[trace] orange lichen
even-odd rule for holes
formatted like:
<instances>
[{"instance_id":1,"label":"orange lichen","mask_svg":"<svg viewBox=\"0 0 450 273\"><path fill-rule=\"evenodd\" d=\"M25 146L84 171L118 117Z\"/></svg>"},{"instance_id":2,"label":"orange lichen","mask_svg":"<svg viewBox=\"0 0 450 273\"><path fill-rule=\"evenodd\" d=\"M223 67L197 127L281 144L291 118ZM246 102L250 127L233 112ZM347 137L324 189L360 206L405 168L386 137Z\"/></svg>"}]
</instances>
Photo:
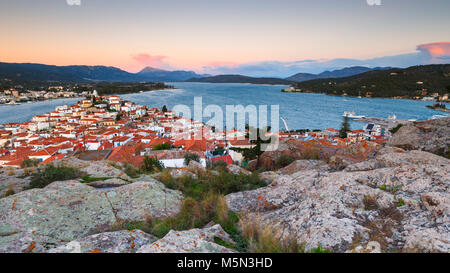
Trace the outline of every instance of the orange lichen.
<instances>
[{"instance_id":1,"label":"orange lichen","mask_svg":"<svg viewBox=\"0 0 450 273\"><path fill-rule=\"evenodd\" d=\"M99 249L95 248L87 252L90 253L101 253L101 251Z\"/></svg>"},{"instance_id":2,"label":"orange lichen","mask_svg":"<svg viewBox=\"0 0 450 273\"><path fill-rule=\"evenodd\" d=\"M16 209L15 208L15 207L17 200L15 200L13 201L12 210Z\"/></svg>"},{"instance_id":3,"label":"orange lichen","mask_svg":"<svg viewBox=\"0 0 450 273\"><path fill-rule=\"evenodd\" d=\"M34 240L28 247L28 248L23 251L25 253L29 253L33 251L35 249L36 243Z\"/></svg>"},{"instance_id":4,"label":"orange lichen","mask_svg":"<svg viewBox=\"0 0 450 273\"><path fill-rule=\"evenodd\" d=\"M262 199L262 196L258 196L257 199L260 200Z\"/></svg>"}]
</instances>

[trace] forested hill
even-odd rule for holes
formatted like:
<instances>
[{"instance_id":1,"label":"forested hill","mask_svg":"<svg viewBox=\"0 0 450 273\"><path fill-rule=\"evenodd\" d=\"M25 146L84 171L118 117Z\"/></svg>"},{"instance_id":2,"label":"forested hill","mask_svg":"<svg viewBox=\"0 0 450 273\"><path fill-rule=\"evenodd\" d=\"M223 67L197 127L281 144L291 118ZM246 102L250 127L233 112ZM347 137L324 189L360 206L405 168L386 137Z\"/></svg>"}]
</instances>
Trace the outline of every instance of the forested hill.
<instances>
[{"instance_id":1,"label":"forested hill","mask_svg":"<svg viewBox=\"0 0 450 273\"><path fill-rule=\"evenodd\" d=\"M321 79L312 80L293 84L297 92L308 92L323 93L335 95L341 95L346 94L350 96L393 97L401 96L406 97L423 96L427 94L434 93L444 94L450 92L450 63L443 65L437 65L415 66L404 69L395 69L371 71L353 76L343 78Z\"/></svg>"}]
</instances>

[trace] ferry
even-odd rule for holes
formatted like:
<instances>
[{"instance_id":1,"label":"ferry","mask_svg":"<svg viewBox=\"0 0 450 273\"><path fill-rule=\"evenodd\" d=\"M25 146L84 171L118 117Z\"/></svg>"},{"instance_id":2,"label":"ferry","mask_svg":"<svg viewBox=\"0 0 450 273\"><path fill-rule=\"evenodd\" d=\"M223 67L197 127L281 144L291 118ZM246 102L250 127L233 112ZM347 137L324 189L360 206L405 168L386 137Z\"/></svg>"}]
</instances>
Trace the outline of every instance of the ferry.
<instances>
[{"instance_id":1,"label":"ferry","mask_svg":"<svg viewBox=\"0 0 450 273\"><path fill-rule=\"evenodd\" d=\"M356 115L356 113L354 112L344 112L343 117L347 117L351 119L358 119L365 118L365 116L361 115Z\"/></svg>"}]
</instances>

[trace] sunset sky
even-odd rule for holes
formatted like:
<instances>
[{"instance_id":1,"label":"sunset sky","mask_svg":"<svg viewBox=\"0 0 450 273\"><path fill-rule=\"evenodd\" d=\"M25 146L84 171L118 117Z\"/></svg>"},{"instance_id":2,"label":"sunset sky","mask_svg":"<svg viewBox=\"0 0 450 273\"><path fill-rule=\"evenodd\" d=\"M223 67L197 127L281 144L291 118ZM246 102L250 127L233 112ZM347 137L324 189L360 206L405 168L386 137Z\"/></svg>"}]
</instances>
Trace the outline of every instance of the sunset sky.
<instances>
[{"instance_id":1,"label":"sunset sky","mask_svg":"<svg viewBox=\"0 0 450 273\"><path fill-rule=\"evenodd\" d=\"M147 66L170 70L183 69L212 74L238 73L256 76L287 76L299 72L321 72L325 70L354 65L381 66L405 66L433 63L450 63L450 0L380 0L382 5L369 5L366 0L147 0L0 0L0 62L29 62L60 65L102 65L115 66L131 72L136 72Z\"/></svg>"}]
</instances>

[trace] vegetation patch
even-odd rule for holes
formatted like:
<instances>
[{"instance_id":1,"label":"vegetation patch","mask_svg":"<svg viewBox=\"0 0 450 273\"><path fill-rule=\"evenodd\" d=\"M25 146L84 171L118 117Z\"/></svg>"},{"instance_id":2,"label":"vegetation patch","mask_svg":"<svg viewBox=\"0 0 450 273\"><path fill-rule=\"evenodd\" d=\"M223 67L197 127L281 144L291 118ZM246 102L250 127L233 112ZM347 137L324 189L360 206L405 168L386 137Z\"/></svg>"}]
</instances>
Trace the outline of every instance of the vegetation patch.
<instances>
[{"instance_id":1,"label":"vegetation patch","mask_svg":"<svg viewBox=\"0 0 450 273\"><path fill-rule=\"evenodd\" d=\"M103 181L108 180L113 178L111 177L91 177L87 175L81 177L82 180L79 182L84 183L88 183L100 181Z\"/></svg>"},{"instance_id":2,"label":"vegetation patch","mask_svg":"<svg viewBox=\"0 0 450 273\"><path fill-rule=\"evenodd\" d=\"M60 166L55 166L52 164L48 164L43 170L39 169L33 174L31 179L30 184L26 189L39 188L43 188L53 182L58 181L62 181L75 179L79 178L84 174L80 170L72 167L62 165Z\"/></svg>"}]
</instances>

